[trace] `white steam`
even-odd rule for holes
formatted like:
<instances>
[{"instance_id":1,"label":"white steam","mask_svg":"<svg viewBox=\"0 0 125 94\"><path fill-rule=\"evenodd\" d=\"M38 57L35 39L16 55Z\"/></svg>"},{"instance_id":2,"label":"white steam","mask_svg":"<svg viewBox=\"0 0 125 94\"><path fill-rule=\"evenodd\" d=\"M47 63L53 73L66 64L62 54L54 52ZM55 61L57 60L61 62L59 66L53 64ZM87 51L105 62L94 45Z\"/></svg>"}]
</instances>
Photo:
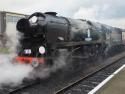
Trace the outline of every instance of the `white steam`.
<instances>
[{"instance_id":1,"label":"white steam","mask_svg":"<svg viewBox=\"0 0 125 94\"><path fill-rule=\"evenodd\" d=\"M67 50L63 49L57 51L58 56L53 59L54 60L54 64L51 66L45 65L39 66L39 68L35 71L34 72L34 68L30 65L16 63L12 63L13 57L14 59L16 55L17 57L16 48L18 44L19 46L18 42L18 38L19 39L21 35L19 33L18 36L17 36L16 32L12 32L12 31L16 31L14 30L11 31L9 28L14 28L14 24L11 24L10 22L9 26L10 26L7 30L6 39L7 39L6 48L8 49L8 53L6 54L1 54L0 52L0 87L4 85L15 86L19 85L23 82L24 78L28 78L32 79L38 77L43 78L47 78L52 73L65 66L66 64L66 58L68 54L67 55Z\"/></svg>"},{"instance_id":2,"label":"white steam","mask_svg":"<svg viewBox=\"0 0 125 94\"><path fill-rule=\"evenodd\" d=\"M92 7L87 8L81 7L80 7L78 11L74 14L74 18L77 19L85 19L93 21L97 21L97 19L98 13L100 8L98 6L94 6Z\"/></svg>"},{"instance_id":3,"label":"white steam","mask_svg":"<svg viewBox=\"0 0 125 94\"><path fill-rule=\"evenodd\" d=\"M59 49L61 50L58 50L56 54L58 54L58 56L53 59L53 65L49 67L47 66L48 67L44 66L40 66L40 68L36 71L34 71L33 75L34 73L36 77L42 78L46 78L50 76L52 72L53 73L57 71L59 70L57 69L60 69L64 67L65 67L67 59L68 54L67 50L63 49Z\"/></svg>"},{"instance_id":4,"label":"white steam","mask_svg":"<svg viewBox=\"0 0 125 94\"><path fill-rule=\"evenodd\" d=\"M15 86L19 85L20 84L21 84L24 79L24 78L28 78L30 73L32 72L33 68L29 65L23 64L19 64L18 62L13 63L13 59L17 56L16 49L16 48L18 44L18 42L19 36L17 36L17 32L15 28L16 27L15 24L10 23L9 22L7 27L5 36L6 40L7 40L4 48L8 50L7 53L0 53L0 87L4 85Z\"/></svg>"},{"instance_id":5,"label":"white steam","mask_svg":"<svg viewBox=\"0 0 125 94\"><path fill-rule=\"evenodd\" d=\"M21 84L24 78L28 77L30 72L32 71L32 67L31 66L17 63L13 64L11 60L13 58L11 56L7 55L0 55L0 61L1 59L0 64L0 86L5 85L15 86Z\"/></svg>"}]
</instances>

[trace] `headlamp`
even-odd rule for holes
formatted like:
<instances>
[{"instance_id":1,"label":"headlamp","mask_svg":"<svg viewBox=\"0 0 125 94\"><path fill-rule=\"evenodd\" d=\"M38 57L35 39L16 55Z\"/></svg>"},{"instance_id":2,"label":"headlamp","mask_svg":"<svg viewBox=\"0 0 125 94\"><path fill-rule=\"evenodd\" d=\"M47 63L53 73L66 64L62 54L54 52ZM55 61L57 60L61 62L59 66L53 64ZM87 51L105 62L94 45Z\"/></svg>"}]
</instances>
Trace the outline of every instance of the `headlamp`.
<instances>
[{"instance_id":1,"label":"headlamp","mask_svg":"<svg viewBox=\"0 0 125 94\"><path fill-rule=\"evenodd\" d=\"M36 23L38 18L35 16L32 17L28 20L32 23Z\"/></svg>"},{"instance_id":2,"label":"headlamp","mask_svg":"<svg viewBox=\"0 0 125 94\"><path fill-rule=\"evenodd\" d=\"M39 53L44 54L45 52L45 47L44 46L40 46L39 49Z\"/></svg>"}]
</instances>

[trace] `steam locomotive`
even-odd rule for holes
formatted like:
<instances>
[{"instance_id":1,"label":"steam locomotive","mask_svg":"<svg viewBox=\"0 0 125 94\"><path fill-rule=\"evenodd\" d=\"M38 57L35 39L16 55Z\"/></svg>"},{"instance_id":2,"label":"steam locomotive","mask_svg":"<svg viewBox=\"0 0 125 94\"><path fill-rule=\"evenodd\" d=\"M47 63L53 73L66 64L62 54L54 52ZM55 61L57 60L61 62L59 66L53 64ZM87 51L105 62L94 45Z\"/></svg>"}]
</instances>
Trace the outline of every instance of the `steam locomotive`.
<instances>
[{"instance_id":1,"label":"steam locomotive","mask_svg":"<svg viewBox=\"0 0 125 94\"><path fill-rule=\"evenodd\" d=\"M22 37L19 40L20 45L18 45L17 50L18 55L16 58L17 61L23 63L27 63L32 65L35 67L39 65L52 65L54 64L54 60L58 58L60 55L61 51L66 51L65 55L63 56L67 55L67 60L68 60L70 55L73 58L77 58L78 56L82 56L82 58L87 59L91 58L96 59L100 56L105 57L107 57L113 55L117 52L120 52L124 50L124 45L122 39L122 34L123 30L118 28L112 27L102 24L80 19L74 19L63 17L59 17L56 12L48 12L44 13L36 12L28 17L19 20L16 27Z\"/></svg>"}]
</instances>

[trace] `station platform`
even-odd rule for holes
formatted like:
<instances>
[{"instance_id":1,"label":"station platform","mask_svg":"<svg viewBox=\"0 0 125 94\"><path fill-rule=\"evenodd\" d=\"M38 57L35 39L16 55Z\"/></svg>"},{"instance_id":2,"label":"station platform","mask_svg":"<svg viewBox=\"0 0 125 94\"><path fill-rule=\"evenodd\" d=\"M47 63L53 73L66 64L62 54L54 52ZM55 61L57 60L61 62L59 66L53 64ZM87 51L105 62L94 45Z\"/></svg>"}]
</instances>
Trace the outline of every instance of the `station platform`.
<instances>
[{"instance_id":1,"label":"station platform","mask_svg":"<svg viewBox=\"0 0 125 94\"><path fill-rule=\"evenodd\" d=\"M125 94L125 65L122 66L122 67L117 70L111 75L101 83L88 94Z\"/></svg>"}]
</instances>

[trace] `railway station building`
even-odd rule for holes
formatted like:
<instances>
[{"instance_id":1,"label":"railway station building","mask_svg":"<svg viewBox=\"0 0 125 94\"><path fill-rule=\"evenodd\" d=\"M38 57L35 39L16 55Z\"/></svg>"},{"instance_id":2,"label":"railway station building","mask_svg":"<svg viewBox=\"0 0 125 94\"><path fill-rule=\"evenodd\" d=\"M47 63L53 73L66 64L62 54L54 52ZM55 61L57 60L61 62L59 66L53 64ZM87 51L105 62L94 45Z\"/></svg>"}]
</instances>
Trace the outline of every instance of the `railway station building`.
<instances>
[{"instance_id":1,"label":"railway station building","mask_svg":"<svg viewBox=\"0 0 125 94\"><path fill-rule=\"evenodd\" d=\"M3 51L6 46L7 40L9 40L10 41L13 39L10 40L9 37L14 38L15 38L16 34L17 34L16 29L16 24L18 20L22 18L28 16L24 14L16 13L12 12L0 11L0 52Z\"/></svg>"}]
</instances>

